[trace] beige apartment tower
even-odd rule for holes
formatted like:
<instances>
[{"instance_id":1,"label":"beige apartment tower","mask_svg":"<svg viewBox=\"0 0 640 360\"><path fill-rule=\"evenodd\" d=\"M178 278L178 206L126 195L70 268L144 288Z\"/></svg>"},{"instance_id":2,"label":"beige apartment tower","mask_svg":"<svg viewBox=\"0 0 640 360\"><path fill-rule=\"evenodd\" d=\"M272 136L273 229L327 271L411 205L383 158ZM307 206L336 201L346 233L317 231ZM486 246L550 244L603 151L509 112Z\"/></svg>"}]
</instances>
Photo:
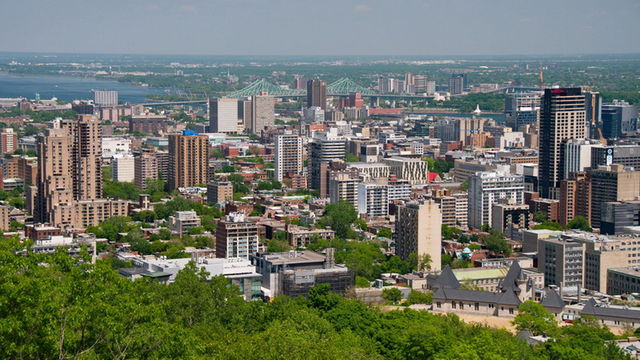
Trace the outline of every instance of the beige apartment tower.
<instances>
[{"instance_id":1,"label":"beige apartment tower","mask_svg":"<svg viewBox=\"0 0 640 360\"><path fill-rule=\"evenodd\" d=\"M415 253L419 256L426 254L430 255L431 259L431 271L437 271L441 269L441 232L442 218L438 203L432 200L427 200L422 203L412 202L406 204L398 207L398 212L396 218L395 230L396 254L403 259L407 259L411 253Z\"/></svg>"},{"instance_id":2,"label":"beige apartment tower","mask_svg":"<svg viewBox=\"0 0 640 360\"><path fill-rule=\"evenodd\" d=\"M53 128L48 130L44 136L40 136L37 141L38 161L38 177L37 182L38 192L35 203L34 220L42 223L50 221L53 207L59 204L98 199L102 197L101 144L101 126L99 120L93 115L80 115L74 120L62 120L55 123Z\"/></svg>"},{"instance_id":3,"label":"beige apartment tower","mask_svg":"<svg viewBox=\"0 0 640 360\"><path fill-rule=\"evenodd\" d=\"M204 135L199 135L186 131L181 135L174 134L169 136L169 153L168 176L168 184L170 190L176 189L180 187L190 187L207 183L207 171L209 147L208 137Z\"/></svg>"}]
</instances>

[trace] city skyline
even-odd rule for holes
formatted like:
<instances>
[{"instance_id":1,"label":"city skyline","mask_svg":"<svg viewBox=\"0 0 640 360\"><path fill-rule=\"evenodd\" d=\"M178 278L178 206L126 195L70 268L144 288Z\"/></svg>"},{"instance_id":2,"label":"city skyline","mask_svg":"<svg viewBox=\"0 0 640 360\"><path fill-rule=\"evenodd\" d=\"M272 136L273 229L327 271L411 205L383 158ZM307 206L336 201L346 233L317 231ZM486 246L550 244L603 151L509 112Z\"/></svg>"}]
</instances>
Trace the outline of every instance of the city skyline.
<instances>
[{"instance_id":1,"label":"city skyline","mask_svg":"<svg viewBox=\"0 0 640 360\"><path fill-rule=\"evenodd\" d=\"M376 1L297 1L260 2L252 0L211 2L199 0L184 2L149 1L94 3L89 13L69 0L49 4L37 1L9 2L0 16L0 30L7 35L0 44L0 52L36 52L134 54L324 55L445 55L580 54L639 53L640 45L631 38L640 28L634 17L640 10L640 3L630 0L621 0L614 6L593 0L556 2L544 0L533 3L494 1L479 3L463 0L450 2L418 1L407 0L395 3ZM30 13L28 19L13 15L19 13ZM90 31L76 31L83 27Z\"/></svg>"}]
</instances>

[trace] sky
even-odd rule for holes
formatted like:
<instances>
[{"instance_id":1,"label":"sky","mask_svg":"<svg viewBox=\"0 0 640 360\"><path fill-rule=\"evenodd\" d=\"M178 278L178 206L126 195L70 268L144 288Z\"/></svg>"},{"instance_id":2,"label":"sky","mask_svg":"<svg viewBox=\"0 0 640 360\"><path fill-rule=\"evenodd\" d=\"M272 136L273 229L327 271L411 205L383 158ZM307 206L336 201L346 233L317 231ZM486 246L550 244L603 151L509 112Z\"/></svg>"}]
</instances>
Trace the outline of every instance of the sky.
<instances>
[{"instance_id":1,"label":"sky","mask_svg":"<svg viewBox=\"0 0 640 360\"><path fill-rule=\"evenodd\" d=\"M3 0L0 9L0 51L35 52L143 54L281 55L439 55L557 55L619 53L640 53L640 0L286 0Z\"/></svg>"}]
</instances>

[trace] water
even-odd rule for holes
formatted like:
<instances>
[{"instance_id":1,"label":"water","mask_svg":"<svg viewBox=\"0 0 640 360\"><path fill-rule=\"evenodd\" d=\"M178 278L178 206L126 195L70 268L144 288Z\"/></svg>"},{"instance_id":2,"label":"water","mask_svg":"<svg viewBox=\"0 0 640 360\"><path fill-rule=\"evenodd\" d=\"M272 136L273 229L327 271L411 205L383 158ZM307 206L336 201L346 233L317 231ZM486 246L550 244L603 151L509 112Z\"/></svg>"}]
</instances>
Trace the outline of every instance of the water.
<instances>
[{"instance_id":1,"label":"water","mask_svg":"<svg viewBox=\"0 0 640 360\"><path fill-rule=\"evenodd\" d=\"M31 99L35 98L35 94L39 93L41 99L49 99L54 97L67 102L78 99L92 99L91 90L115 90L119 92L119 100L122 102L137 103L144 103L147 95L154 94L163 94L160 89L149 88L137 86L131 84L108 80L101 80L90 78L81 78L61 76L33 75L16 75L5 73L0 73L0 98L26 97Z\"/></svg>"}]
</instances>

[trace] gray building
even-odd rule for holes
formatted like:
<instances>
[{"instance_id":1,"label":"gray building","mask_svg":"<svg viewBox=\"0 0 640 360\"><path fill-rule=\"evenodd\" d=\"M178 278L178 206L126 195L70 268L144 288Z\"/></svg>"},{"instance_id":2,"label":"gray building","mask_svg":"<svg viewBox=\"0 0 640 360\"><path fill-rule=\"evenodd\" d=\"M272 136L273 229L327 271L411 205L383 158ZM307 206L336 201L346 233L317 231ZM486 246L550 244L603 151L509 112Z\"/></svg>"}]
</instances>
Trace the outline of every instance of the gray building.
<instances>
[{"instance_id":1,"label":"gray building","mask_svg":"<svg viewBox=\"0 0 640 360\"><path fill-rule=\"evenodd\" d=\"M592 147L591 156L591 167L596 168L601 165L622 164L620 165L636 167L640 168L640 145L620 145L616 146L598 146Z\"/></svg>"},{"instance_id":2,"label":"gray building","mask_svg":"<svg viewBox=\"0 0 640 360\"><path fill-rule=\"evenodd\" d=\"M634 226L640 226L640 201L621 201L619 202L607 202L602 204L601 207L600 232L604 234L612 235L624 233L625 231L625 227Z\"/></svg>"},{"instance_id":3,"label":"gray building","mask_svg":"<svg viewBox=\"0 0 640 360\"><path fill-rule=\"evenodd\" d=\"M614 101L614 103L602 105L602 123L601 127L604 137L608 139L613 138L620 138L626 133L632 133L637 130L638 112L636 105L631 105L623 101Z\"/></svg>"},{"instance_id":4,"label":"gray building","mask_svg":"<svg viewBox=\"0 0 640 360\"><path fill-rule=\"evenodd\" d=\"M536 124L539 119L540 107L540 93L516 93L506 97L505 102L505 109L506 125L510 127L516 132L521 126L531 124Z\"/></svg>"},{"instance_id":5,"label":"gray building","mask_svg":"<svg viewBox=\"0 0 640 360\"><path fill-rule=\"evenodd\" d=\"M322 284L329 284L332 292L344 294L355 284L355 274L345 266L334 262L334 249L328 248L325 255L311 251L293 251L278 253L259 253L251 257L252 263L256 266L256 270L262 277L263 297L268 298L284 295L294 297L305 296L312 287Z\"/></svg>"}]
</instances>

